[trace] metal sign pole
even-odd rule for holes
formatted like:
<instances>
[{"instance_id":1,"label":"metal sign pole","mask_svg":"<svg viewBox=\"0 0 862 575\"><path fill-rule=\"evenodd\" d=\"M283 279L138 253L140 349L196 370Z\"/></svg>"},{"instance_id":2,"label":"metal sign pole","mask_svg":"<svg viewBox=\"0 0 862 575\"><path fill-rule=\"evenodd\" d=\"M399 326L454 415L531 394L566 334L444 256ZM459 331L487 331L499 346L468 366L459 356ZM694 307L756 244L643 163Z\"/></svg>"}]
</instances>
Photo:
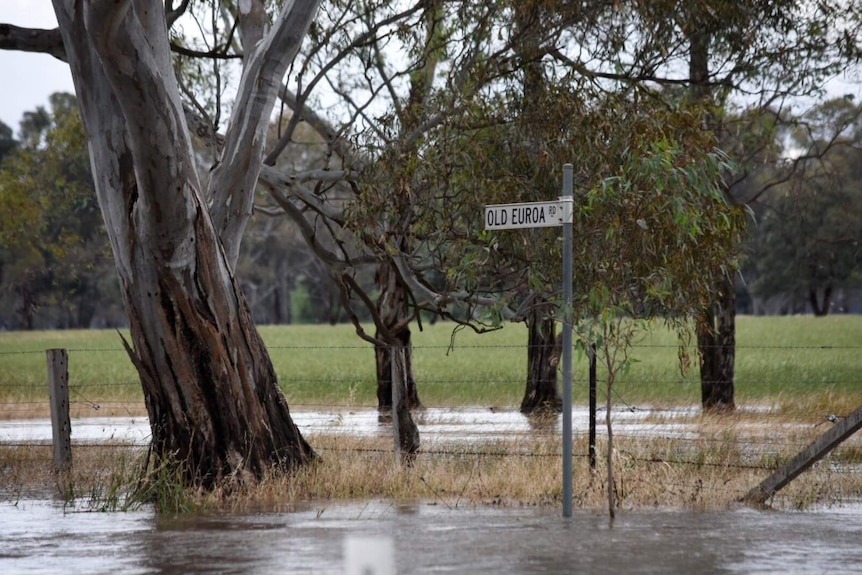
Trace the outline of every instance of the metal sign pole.
<instances>
[{"instance_id":1,"label":"metal sign pole","mask_svg":"<svg viewBox=\"0 0 862 575\"><path fill-rule=\"evenodd\" d=\"M572 489L573 485L572 460L572 339L573 335L572 288L573 264L572 260L573 236L573 165L568 163L563 165L563 191L557 202L535 202L489 205L485 205L485 230L495 230L563 226L563 262L562 281L563 299L558 313L563 322L562 340L563 386L563 426L562 430L563 468L563 517L572 517Z\"/></svg>"},{"instance_id":2,"label":"metal sign pole","mask_svg":"<svg viewBox=\"0 0 862 575\"><path fill-rule=\"evenodd\" d=\"M563 517L570 518L572 514L573 469L572 460L573 442L572 427L572 398L573 394L572 375L572 343L573 317L572 313L573 233L573 165L568 163L563 165L563 190L561 200L564 209L562 282L563 300L561 308L563 324L562 340L563 412L562 439L563 461Z\"/></svg>"}]
</instances>

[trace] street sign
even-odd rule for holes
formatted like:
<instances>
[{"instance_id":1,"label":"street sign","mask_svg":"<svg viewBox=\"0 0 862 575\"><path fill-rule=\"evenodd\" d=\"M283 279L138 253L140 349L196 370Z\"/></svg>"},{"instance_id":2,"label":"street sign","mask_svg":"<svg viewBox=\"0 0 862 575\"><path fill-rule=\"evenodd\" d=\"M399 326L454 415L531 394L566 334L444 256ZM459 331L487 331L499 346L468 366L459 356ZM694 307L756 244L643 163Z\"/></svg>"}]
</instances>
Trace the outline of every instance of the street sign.
<instances>
[{"instance_id":1,"label":"street sign","mask_svg":"<svg viewBox=\"0 0 862 575\"><path fill-rule=\"evenodd\" d=\"M572 360L573 334L572 319L570 310L572 302L573 202L572 192L573 182L573 164L564 164L562 194L556 202L538 202L492 205L485 205L485 230L495 230L562 226L563 243L562 282L563 301L560 306L559 317L563 319L562 342L563 415L562 428L562 475L563 517L572 518L573 488L573 476L572 399L573 393Z\"/></svg>"},{"instance_id":2,"label":"street sign","mask_svg":"<svg viewBox=\"0 0 862 575\"><path fill-rule=\"evenodd\" d=\"M485 205L485 230L494 230L561 226L566 222L566 211L570 213L567 221L571 222L571 211L565 209L571 205L571 200L560 199L560 201L544 202L533 202L509 204Z\"/></svg>"}]
</instances>

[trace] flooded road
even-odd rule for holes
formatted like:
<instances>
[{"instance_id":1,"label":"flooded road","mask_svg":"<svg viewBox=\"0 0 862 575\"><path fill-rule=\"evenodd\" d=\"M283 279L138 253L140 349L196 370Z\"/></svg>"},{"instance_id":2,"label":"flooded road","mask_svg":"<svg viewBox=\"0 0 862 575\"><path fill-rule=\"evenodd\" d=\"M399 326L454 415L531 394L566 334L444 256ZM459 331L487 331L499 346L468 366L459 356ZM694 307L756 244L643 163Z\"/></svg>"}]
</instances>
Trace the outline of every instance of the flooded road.
<instances>
[{"instance_id":1,"label":"flooded road","mask_svg":"<svg viewBox=\"0 0 862 575\"><path fill-rule=\"evenodd\" d=\"M604 512L575 509L574 517L564 520L556 507L450 506L425 502L399 503L384 501L302 503L288 512L196 514L170 516L147 509L131 512L93 513L85 503L80 509L49 500L10 499L13 495L0 493L0 573L126 574L249 573L345 573L345 541L354 536L372 537L392 543L397 574L454 573L536 574L547 573L647 574L734 573L857 574L862 566L862 503L798 512L771 512L746 509L707 511L653 509L620 511L612 523ZM559 421L539 425L516 412L480 409L427 409L417 415L424 445L454 441L491 441L538 433L559 434ZM292 416L305 435L343 433L353 436L389 435L392 425L379 422L377 410L367 408L341 411L295 411ZM150 437L147 417L73 418L72 442L124 442L145 445ZM649 423L647 411L619 411L614 416L616 430L627 434L683 437L699 433L693 424ZM0 421L0 443L51 442L51 425L45 420ZM575 429L586 429L587 410L574 411ZM364 575L383 575L372 570Z\"/></svg>"},{"instance_id":2,"label":"flooded road","mask_svg":"<svg viewBox=\"0 0 862 575\"><path fill-rule=\"evenodd\" d=\"M148 511L121 513L78 512L47 501L0 502L0 573L128 574L243 573L344 573L344 540L351 536L370 536L392 540L397 573L481 573L516 574L561 573L751 573L830 574L858 573L862 560L862 506L795 513L760 512L748 509L704 512L652 510L622 512L612 524L604 514L580 511L566 521L554 510L539 508L448 508L440 505L383 503L311 504L290 512L167 517Z\"/></svg>"}]
</instances>

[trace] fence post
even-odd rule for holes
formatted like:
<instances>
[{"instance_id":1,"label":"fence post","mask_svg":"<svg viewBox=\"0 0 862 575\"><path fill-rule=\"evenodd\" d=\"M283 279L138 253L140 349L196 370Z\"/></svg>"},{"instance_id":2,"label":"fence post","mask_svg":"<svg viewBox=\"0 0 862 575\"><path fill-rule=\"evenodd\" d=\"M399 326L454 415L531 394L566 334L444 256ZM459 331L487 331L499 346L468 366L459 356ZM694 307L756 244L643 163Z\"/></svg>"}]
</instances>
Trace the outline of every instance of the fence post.
<instances>
[{"instance_id":1,"label":"fence post","mask_svg":"<svg viewBox=\"0 0 862 575\"><path fill-rule=\"evenodd\" d=\"M68 355L66 349L48 349L46 352L52 429L54 464L56 471L64 471L70 469L72 460L71 447L71 432L68 378Z\"/></svg>"},{"instance_id":2,"label":"fence post","mask_svg":"<svg viewBox=\"0 0 862 575\"><path fill-rule=\"evenodd\" d=\"M589 362L589 433L588 437L589 461L591 471L595 472L596 468L596 422L597 400L596 390L597 382L597 368L596 347L596 343L591 343L588 350Z\"/></svg>"},{"instance_id":3,"label":"fence post","mask_svg":"<svg viewBox=\"0 0 862 575\"><path fill-rule=\"evenodd\" d=\"M392 421L393 427L394 449L393 454L395 465L400 465L401 461L400 432L400 423L398 410L401 398L401 378L403 374L401 367L403 347L393 345L389 347L391 374L390 372L392 403Z\"/></svg>"}]
</instances>

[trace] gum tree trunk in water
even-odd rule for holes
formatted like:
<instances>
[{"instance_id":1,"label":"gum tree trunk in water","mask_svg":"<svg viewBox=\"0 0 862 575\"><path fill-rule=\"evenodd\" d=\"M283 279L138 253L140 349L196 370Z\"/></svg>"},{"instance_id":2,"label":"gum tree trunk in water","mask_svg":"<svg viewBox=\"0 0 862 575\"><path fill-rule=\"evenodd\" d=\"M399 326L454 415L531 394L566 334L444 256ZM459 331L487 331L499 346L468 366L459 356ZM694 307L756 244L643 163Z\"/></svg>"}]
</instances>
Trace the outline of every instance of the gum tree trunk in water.
<instances>
[{"instance_id":1,"label":"gum tree trunk in water","mask_svg":"<svg viewBox=\"0 0 862 575\"><path fill-rule=\"evenodd\" d=\"M725 273L718 281L715 300L705 307L700 317L696 318L697 341L700 361L702 408L709 411L725 412L734 410L735 318L736 314L734 280ZM708 109L713 106L709 74L709 33L693 18L690 26L692 31L689 36L690 49L689 76L692 98ZM704 129L713 129L712 117L707 113ZM719 265L722 262L704 262L704 266Z\"/></svg>"},{"instance_id":2,"label":"gum tree trunk in water","mask_svg":"<svg viewBox=\"0 0 862 575\"><path fill-rule=\"evenodd\" d=\"M407 298L407 291L396 270L390 262L384 262L377 265L376 280L379 295L376 308L381 320L392 336L388 338L377 329L375 338L404 349L405 357L405 364L403 368L404 386L402 395L409 409L421 407L417 387L412 370L412 354L411 333L409 327L410 316ZM390 412L392 405L392 360L389 345L376 345L375 350L377 381L378 411L385 414Z\"/></svg>"},{"instance_id":3,"label":"gum tree trunk in water","mask_svg":"<svg viewBox=\"0 0 862 575\"><path fill-rule=\"evenodd\" d=\"M420 444L419 432L411 414L406 393L406 367L407 349L394 344L389 349L392 370L390 378L392 385L391 389L395 391L390 402L395 404L393 423L398 444L398 451L404 459L401 460L410 464L414 455L419 448Z\"/></svg>"},{"instance_id":4,"label":"gum tree trunk in water","mask_svg":"<svg viewBox=\"0 0 862 575\"><path fill-rule=\"evenodd\" d=\"M735 330L735 295L733 281L727 277L721 286L721 290L712 306L706 309L697 322L697 339L700 357L702 400L702 409L717 412L726 412L735 410L734 393Z\"/></svg>"},{"instance_id":5,"label":"gum tree trunk in water","mask_svg":"<svg viewBox=\"0 0 862 575\"><path fill-rule=\"evenodd\" d=\"M562 409L562 402L557 383L557 368L560 358L560 351L557 347L555 334L556 322L546 306L538 306L531 311L526 320L528 328L528 367L525 393L519 410L525 414L559 413Z\"/></svg>"},{"instance_id":6,"label":"gum tree trunk in water","mask_svg":"<svg viewBox=\"0 0 862 575\"><path fill-rule=\"evenodd\" d=\"M309 460L314 454L293 423L266 350L232 272L234 262L228 254L236 252L243 224L225 216L217 229L204 205L187 127L170 58L163 5L160 1L135 2L55 0L55 9L88 135L97 193L111 243L130 325L132 344L126 346L140 376L151 427L154 455L180 464L187 482L208 487L225 478L261 477L268 469L293 467ZM283 59L296 49L316 9L316 3L299 3L286 10L267 42L259 41L249 61L274 64L273 52ZM244 78L242 96L250 96L264 127L275 96L266 95L266 82ZM238 153L222 157L222 163L256 181L257 156ZM233 140L238 149L250 150L236 139L254 138L259 126L251 125ZM235 189L213 191L213 201L243 195ZM269 73L280 74L277 66Z\"/></svg>"}]
</instances>

